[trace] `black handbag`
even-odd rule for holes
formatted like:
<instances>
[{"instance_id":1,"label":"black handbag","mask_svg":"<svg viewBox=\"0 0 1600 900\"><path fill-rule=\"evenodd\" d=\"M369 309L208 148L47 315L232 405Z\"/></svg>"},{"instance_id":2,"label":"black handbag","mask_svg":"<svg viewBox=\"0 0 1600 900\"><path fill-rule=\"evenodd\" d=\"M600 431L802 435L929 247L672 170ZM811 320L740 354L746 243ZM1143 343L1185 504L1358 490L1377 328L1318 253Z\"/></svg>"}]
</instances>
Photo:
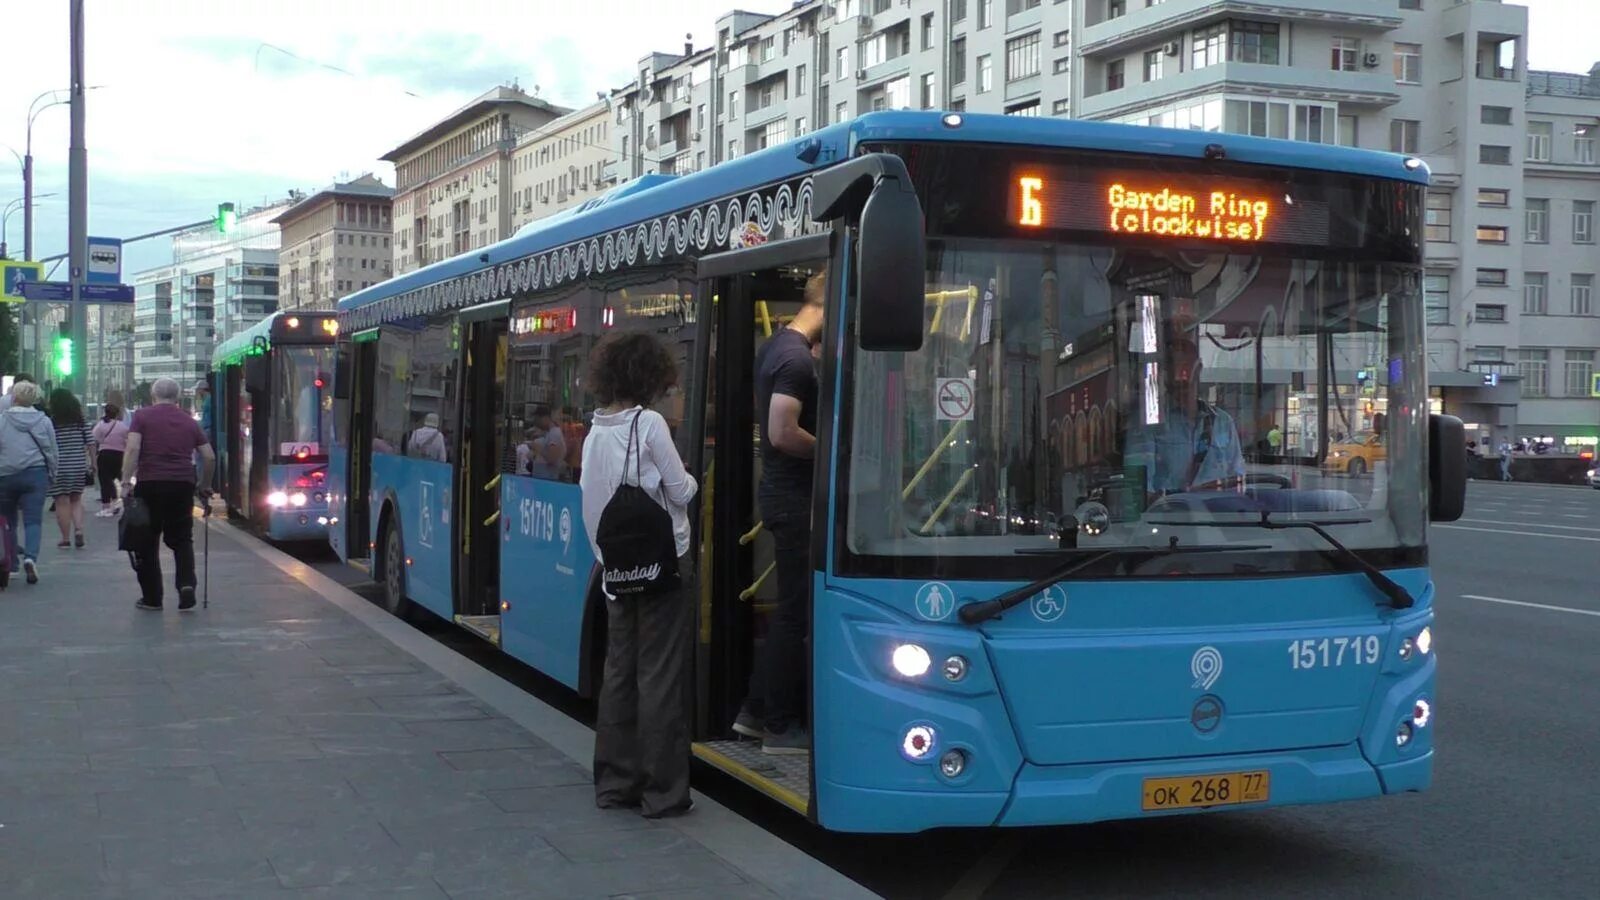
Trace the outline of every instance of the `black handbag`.
<instances>
[{"instance_id":1,"label":"black handbag","mask_svg":"<svg viewBox=\"0 0 1600 900\"><path fill-rule=\"evenodd\" d=\"M118 549L132 553L140 552L148 546L152 537L152 522L149 508L143 500L137 497L128 497L124 502L122 511L118 524Z\"/></svg>"}]
</instances>

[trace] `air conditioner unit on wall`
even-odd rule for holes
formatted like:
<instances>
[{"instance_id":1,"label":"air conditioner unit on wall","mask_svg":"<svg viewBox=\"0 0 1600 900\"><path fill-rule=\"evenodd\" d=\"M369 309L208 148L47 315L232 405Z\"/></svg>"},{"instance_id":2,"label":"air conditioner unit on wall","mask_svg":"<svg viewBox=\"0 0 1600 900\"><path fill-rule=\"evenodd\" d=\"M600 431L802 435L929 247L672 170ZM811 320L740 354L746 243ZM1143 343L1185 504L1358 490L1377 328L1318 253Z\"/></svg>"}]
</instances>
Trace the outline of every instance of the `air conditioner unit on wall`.
<instances>
[{"instance_id":1,"label":"air conditioner unit on wall","mask_svg":"<svg viewBox=\"0 0 1600 900\"><path fill-rule=\"evenodd\" d=\"M855 78L858 80L865 80L867 76L867 70L864 68L860 69L857 69L855 73Z\"/></svg>"},{"instance_id":2,"label":"air conditioner unit on wall","mask_svg":"<svg viewBox=\"0 0 1600 900\"><path fill-rule=\"evenodd\" d=\"M1176 56L1180 55L1182 48L1182 42L1179 40L1174 40L1165 45L1165 55L1170 56Z\"/></svg>"},{"instance_id":3,"label":"air conditioner unit on wall","mask_svg":"<svg viewBox=\"0 0 1600 900\"><path fill-rule=\"evenodd\" d=\"M1364 54L1362 61L1365 68L1377 68L1380 62L1380 58L1378 53L1369 51Z\"/></svg>"}]
</instances>

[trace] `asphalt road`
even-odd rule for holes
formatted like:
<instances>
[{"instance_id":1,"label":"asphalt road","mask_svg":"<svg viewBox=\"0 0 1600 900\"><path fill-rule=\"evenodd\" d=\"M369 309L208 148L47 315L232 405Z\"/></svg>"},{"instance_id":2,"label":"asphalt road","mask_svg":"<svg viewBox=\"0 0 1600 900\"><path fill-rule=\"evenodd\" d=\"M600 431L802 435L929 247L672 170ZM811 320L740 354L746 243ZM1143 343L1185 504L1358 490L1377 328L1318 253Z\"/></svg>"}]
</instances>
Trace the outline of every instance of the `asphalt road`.
<instances>
[{"instance_id":1,"label":"asphalt road","mask_svg":"<svg viewBox=\"0 0 1600 900\"><path fill-rule=\"evenodd\" d=\"M1473 481L1463 520L1433 527L1430 550L1437 591L1436 645L1441 667L1434 711L1437 748L1434 788L1426 793L1344 804L1027 830L943 831L910 836L874 837L826 835L733 784L702 777L700 787L885 897L944 900L1125 896L1300 897L1361 896L1587 898L1600 896L1600 490ZM483 652L484 645L443 625L428 630L502 674L581 717L583 707L517 663Z\"/></svg>"}]
</instances>

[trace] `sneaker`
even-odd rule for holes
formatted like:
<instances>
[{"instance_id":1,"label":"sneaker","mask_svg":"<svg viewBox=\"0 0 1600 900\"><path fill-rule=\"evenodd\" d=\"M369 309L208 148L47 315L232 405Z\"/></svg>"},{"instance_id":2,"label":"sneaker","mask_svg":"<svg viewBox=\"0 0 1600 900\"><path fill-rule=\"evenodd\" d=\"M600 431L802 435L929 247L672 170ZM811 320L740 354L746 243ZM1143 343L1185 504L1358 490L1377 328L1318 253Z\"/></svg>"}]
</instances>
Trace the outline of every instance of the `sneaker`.
<instances>
[{"instance_id":1,"label":"sneaker","mask_svg":"<svg viewBox=\"0 0 1600 900\"><path fill-rule=\"evenodd\" d=\"M86 545L85 539L83 534L81 531L75 533L74 542L74 546L77 548L84 548Z\"/></svg>"},{"instance_id":2,"label":"sneaker","mask_svg":"<svg viewBox=\"0 0 1600 900\"><path fill-rule=\"evenodd\" d=\"M194 587L184 587L179 589L179 600L178 609L181 611L190 611L196 606L196 595Z\"/></svg>"},{"instance_id":3,"label":"sneaker","mask_svg":"<svg viewBox=\"0 0 1600 900\"><path fill-rule=\"evenodd\" d=\"M160 604L152 604L147 602L142 598L136 602L136 608L141 610L154 611L161 611L164 607Z\"/></svg>"},{"instance_id":4,"label":"sneaker","mask_svg":"<svg viewBox=\"0 0 1600 900\"><path fill-rule=\"evenodd\" d=\"M809 733L805 728L795 725L782 732L764 731L762 735L762 752L769 755L804 755L810 753L811 741Z\"/></svg>"},{"instance_id":5,"label":"sneaker","mask_svg":"<svg viewBox=\"0 0 1600 900\"><path fill-rule=\"evenodd\" d=\"M758 740L762 738L764 729L764 721L755 715L746 706L741 708L732 727L733 731L743 736Z\"/></svg>"},{"instance_id":6,"label":"sneaker","mask_svg":"<svg viewBox=\"0 0 1600 900\"><path fill-rule=\"evenodd\" d=\"M95 516L101 518L107 518L114 517L116 514L114 510L109 506L105 506L95 513Z\"/></svg>"},{"instance_id":7,"label":"sneaker","mask_svg":"<svg viewBox=\"0 0 1600 900\"><path fill-rule=\"evenodd\" d=\"M22 562L22 568L25 575L26 582L31 585L38 583L37 563L31 558L24 558Z\"/></svg>"}]
</instances>

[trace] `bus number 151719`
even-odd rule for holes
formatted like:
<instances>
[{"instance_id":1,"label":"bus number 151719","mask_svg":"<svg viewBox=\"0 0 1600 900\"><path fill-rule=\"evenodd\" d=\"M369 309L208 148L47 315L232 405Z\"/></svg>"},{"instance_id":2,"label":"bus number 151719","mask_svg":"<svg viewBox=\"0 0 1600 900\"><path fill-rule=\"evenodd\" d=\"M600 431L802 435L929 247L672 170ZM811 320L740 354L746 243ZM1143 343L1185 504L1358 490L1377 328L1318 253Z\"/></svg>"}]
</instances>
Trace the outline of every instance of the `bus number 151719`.
<instances>
[{"instance_id":1,"label":"bus number 151719","mask_svg":"<svg viewBox=\"0 0 1600 900\"><path fill-rule=\"evenodd\" d=\"M1289 643L1287 650L1291 658L1291 668L1296 670L1349 665L1376 665L1380 659L1381 641L1377 635L1365 636L1294 640Z\"/></svg>"}]
</instances>

